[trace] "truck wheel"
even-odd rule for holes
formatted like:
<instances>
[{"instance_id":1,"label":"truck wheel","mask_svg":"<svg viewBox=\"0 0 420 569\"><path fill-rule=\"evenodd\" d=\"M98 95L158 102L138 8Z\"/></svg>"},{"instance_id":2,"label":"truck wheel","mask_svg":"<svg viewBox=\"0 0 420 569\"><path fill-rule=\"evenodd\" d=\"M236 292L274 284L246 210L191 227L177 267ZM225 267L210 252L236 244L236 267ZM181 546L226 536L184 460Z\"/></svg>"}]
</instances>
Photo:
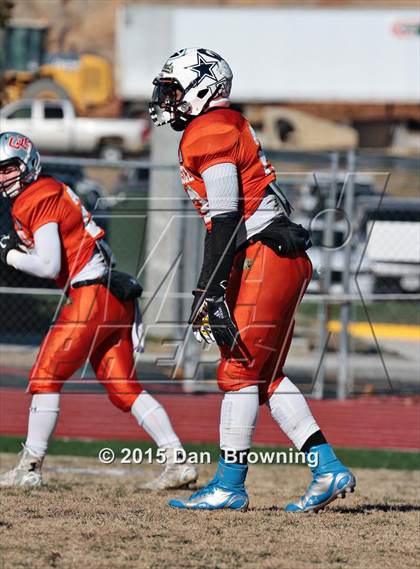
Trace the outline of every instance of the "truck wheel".
<instances>
[{"instance_id":1,"label":"truck wheel","mask_svg":"<svg viewBox=\"0 0 420 569\"><path fill-rule=\"evenodd\" d=\"M38 99L48 99L57 100L59 99L70 100L69 96L65 89L51 79L46 78L44 79L40 79L34 82L27 87L23 94L23 98Z\"/></svg>"},{"instance_id":2,"label":"truck wheel","mask_svg":"<svg viewBox=\"0 0 420 569\"><path fill-rule=\"evenodd\" d=\"M123 159L123 151L121 147L115 144L106 143L101 145L99 149L99 158L109 161L117 161Z\"/></svg>"}]
</instances>

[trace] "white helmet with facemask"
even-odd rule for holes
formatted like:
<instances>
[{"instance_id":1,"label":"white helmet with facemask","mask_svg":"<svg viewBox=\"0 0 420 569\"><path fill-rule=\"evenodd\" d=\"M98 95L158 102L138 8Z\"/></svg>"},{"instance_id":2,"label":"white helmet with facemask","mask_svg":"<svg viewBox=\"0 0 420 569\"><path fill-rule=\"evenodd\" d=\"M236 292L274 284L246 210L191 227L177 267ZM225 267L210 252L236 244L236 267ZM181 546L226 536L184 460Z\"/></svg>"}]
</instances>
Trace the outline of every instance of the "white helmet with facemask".
<instances>
[{"instance_id":1,"label":"white helmet with facemask","mask_svg":"<svg viewBox=\"0 0 420 569\"><path fill-rule=\"evenodd\" d=\"M227 62L218 54L210 50L202 48L186 48L175 53L169 58L153 82L155 86L149 108L152 120L157 127L169 123L174 130L184 130L189 121L214 106L228 106L233 74Z\"/></svg>"},{"instance_id":2,"label":"white helmet with facemask","mask_svg":"<svg viewBox=\"0 0 420 569\"><path fill-rule=\"evenodd\" d=\"M24 135L16 132L4 132L0 134L0 169L5 169L11 166L16 166L17 170L16 175L5 180L0 181L0 191L4 197L14 198L30 184L38 179L41 169L41 165L40 156L36 148L30 139Z\"/></svg>"}]
</instances>

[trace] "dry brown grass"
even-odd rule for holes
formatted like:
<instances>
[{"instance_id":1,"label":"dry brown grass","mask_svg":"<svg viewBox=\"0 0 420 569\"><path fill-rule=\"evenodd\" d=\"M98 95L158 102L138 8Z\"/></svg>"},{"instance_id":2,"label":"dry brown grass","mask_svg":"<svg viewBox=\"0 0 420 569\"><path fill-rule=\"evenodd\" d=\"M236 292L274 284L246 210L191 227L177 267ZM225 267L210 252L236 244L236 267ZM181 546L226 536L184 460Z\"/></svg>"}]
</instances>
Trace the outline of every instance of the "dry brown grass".
<instances>
[{"instance_id":1,"label":"dry brown grass","mask_svg":"<svg viewBox=\"0 0 420 569\"><path fill-rule=\"evenodd\" d=\"M174 493L156 495L135 491L140 479L156 473L155 467L145 466L132 468L132 475L120 477L66 473L46 472L45 479L49 486L31 490L8 489L1 492L0 538L4 569L29 567L33 569L50 567L102 569L139 568L273 568L302 569L317 567L321 569L342 568L376 568L415 567L419 513L419 473L414 471L358 470L358 492L317 515L301 515L285 514L280 507L289 499L301 493L309 478L305 468L252 465L248 483L252 506L247 513L224 512L181 512L170 509L165 503ZM49 457L46 466L99 467L97 460L83 458ZM1 470L13 464L16 457L5 454L1 456ZM202 483L213 473L213 465L201 468Z\"/></svg>"}]
</instances>

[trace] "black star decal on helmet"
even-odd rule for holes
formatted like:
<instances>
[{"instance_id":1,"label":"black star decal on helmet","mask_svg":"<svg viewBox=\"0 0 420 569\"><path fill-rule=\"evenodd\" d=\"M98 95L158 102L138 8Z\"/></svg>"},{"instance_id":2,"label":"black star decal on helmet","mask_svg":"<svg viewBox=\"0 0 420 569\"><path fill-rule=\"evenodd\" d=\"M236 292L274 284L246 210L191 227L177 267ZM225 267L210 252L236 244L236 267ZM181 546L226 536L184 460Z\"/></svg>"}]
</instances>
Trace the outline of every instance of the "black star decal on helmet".
<instances>
[{"instance_id":1,"label":"black star decal on helmet","mask_svg":"<svg viewBox=\"0 0 420 569\"><path fill-rule=\"evenodd\" d=\"M217 81L217 78L213 72L213 68L217 65L218 61L208 61L199 53L197 53L198 60L196 64L186 67L197 73L196 82L197 86L206 76Z\"/></svg>"}]
</instances>

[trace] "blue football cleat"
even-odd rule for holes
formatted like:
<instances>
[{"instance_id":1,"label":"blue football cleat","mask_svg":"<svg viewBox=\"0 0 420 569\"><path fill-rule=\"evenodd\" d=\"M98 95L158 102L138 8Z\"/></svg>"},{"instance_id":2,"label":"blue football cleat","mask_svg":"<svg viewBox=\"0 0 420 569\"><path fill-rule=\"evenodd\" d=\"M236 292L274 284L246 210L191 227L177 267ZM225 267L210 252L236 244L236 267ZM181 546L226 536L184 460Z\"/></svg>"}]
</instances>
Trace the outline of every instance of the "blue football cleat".
<instances>
[{"instance_id":1,"label":"blue football cleat","mask_svg":"<svg viewBox=\"0 0 420 569\"><path fill-rule=\"evenodd\" d=\"M186 499L173 499L169 501L169 505L174 508L196 510L214 510L223 509L244 510L247 508L249 501L246 490L230 490L223 487L217 483L210 483L205 487L192 495Z\"/></svg>"},{"instance_id":2,"label":"blue football cleat","mask_svg":"<svg viewBox=\"0 0 420 569\"><path fill-rule=\"evenodd\" d=\"M318 452L318 465L312 469L313 479L307 491L297 502L288 504L285 509L288 512L316 512L322 509L328 504L339 497L345 498L346 494L354 492L356 484L356 480L352 472L343 465L336 457L331 447L327 444L315 446L310 449L311 453Z\"/></svg>"},{"instance_id":3,"label":"blue football cleat","mask_svg":"<svg viewBox=\"0 0 420 569\"><path fill-rule=\"evenodd\" d=\"M248 495L244 486L244 483L248 468L248 465L236 464L226 464L223 458L220 458L217 472L212 481L200 490L194 493L188 499L173 499L169 501L169 505L173 508L195 510L217 510L221 509L246 510L249 502Z\"/></svg>"}]
</instances>

